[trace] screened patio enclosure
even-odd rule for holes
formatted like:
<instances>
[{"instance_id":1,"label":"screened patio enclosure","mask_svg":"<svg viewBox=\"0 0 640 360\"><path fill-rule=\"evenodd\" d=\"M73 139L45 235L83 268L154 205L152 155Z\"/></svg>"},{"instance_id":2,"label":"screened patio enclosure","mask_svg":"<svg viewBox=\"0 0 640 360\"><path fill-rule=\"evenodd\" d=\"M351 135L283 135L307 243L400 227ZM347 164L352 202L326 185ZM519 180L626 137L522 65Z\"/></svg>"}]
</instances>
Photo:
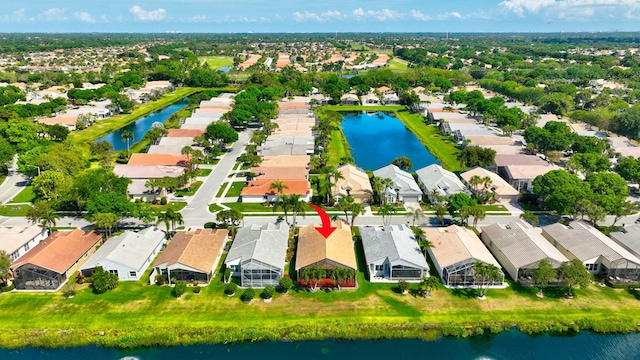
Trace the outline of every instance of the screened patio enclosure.
<instances>
[{"instance_id":1,"label":"screened patio enclosure","mask_svg":"<svg viewBox=\"0 0 640 360\"><path fill-rule=\"evenodd\" d=\"M473 263L479 260L470 258L448 266L443 269L442 274L442 279L445 285L451 287L471 287L475 286L483 280L476 276L476 272ZM502 286L504 281L504 272L499 268L499 277L487 286Z\"/></svg>"},{"instance_id":2,"label":"screened patio enclosure","mask_svg":"<svg viewBox=\"0 0 640 360\"><path fill-rule=\"evenodd\" d=\"M197 281L203 283L209 283L211 276L211 274L185 269L165 269L167 268L159 270L161 274L164 275L167 281L173 281L173 279L182 281L189 282Z\"/></svg>"},{"instance_id":3,"label":"screened patio enclosure","mask_svg":"<svg viewBox=\"0 0 640 360\"><path fill-rule=\"evenodd\" d=\"M610 262L609 267L605 266L603 262L600 267L602 273L609 281L617 283L625 283L629 284L636 283L640 283L640 265L623 258Z\"/></svg>"},{"instance_id":4,"label":"screened patio enclosure","mask_svg":"<svg viewBox=\"0 0 640 360\"><path fill-rule=\"evenodd\" d=\"M67 280L66 273L62 274L31 264L26 264L14 270L14 283L17 289L22 290L56 290Z\"/></svg>"},{"instance_id":5,"label":"screened patio enclosure","mask_svg":"<svg viewBox=\"0 0 640 360\"><path fill-rule=\"evenodd\" d=\"M392 280L421 280L423 276L427 273L422 269L417 268L403 265L393 265L390 270L390 274L389 279Z\"/></svg>"},{"instance_id":6,"label":"screened patio enclosure","mask_svg":"<svg viewBox=\"0 0 640 360\"><path fill-rule=\"evenodd\" d=\"M283 274L284 269L269 265L256 260L252 260L245 263L241 264L241 286L246 287L255 287L260 288L268 286L268 285L277 286L279 281Z\"/></svg>"}]
</instances>

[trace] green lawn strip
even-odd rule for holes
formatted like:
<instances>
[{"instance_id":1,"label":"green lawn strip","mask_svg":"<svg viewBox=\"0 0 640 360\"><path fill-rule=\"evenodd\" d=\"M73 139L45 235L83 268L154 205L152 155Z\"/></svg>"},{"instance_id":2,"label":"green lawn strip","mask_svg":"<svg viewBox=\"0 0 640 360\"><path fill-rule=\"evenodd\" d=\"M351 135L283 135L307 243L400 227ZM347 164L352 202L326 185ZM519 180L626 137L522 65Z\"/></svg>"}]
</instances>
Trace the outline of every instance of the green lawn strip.
<instances>
[{"instance_id":1,"label":"green lawn strip","mask_svg":"<svg viewBox=\"0 0 640 360\"><path fill-rule=\"evenodd\" d=\"M230 203L224 203L222 204L230 208L235 209L241 212L255 212L274 213L274 207L272 206L264 206L263 203L255 203L235 202ZM308 213L315 214L315 210L305 203L304 208L305 212ZM275 213L282 213L282 209L276 209Z\"/></svg>"},{"instance_id":2,"label":"green lawn strip","mask_svg":"<svg viewBox=\"0 0 640 360\"><path fill-rule=\"evenodd\" d=\"M223 208L216 204L210 204L209 207L209 211L212 213L222 210L223 210Z\"/></svg>"},{"instance_id":3,"label":"green lawn strip","mask_svg":"<svg viewBox=\"0 0 640 360\"><path fill-rule=\"evenodd\" d=\"M497 211L508 212L507 208L503 205L499 204L488 204L486 205L482 205L482 208L486 211Z\"/></svg>"},{"instance_id":4,"label":"green lawn strip","mask_svg":"<svg viewBox=\"0 0 640 360\"><path fill-rule=\"evenodd\" d=\"M27 204L19 205L6 204L1 206L0 207L0 216L26 216L27 212L30 207L31 206Z\"/></svg>"},{"instance_id":5,"label":"green lawn strip","mask_svg":"<svg viewBox=\"0 0 640 360\"><path fill-rule=\"evenodd\" d=\"M221 197L223 194L225 190L228 185L228 182L226 182L222 184L216 195L217 198Z\"/></svg>"},{"instance_id":6,"label":"green lawn strip","mask_svg":"<svg viewBox=\"0 0 640 360\"><path fill-rule=\"evenodd\" d=\"M245 182L232 182L231 186L225 196L228 197L233 197L240 196L242 190L246 184Z\"/></svg>"},{"instance_id":7,"label":"green lawn strip","mask_svg":"<svg viewBox=\"0 0 640 360\"><path fill-rule=\"evenodd\" d=\"M202 181L195 181L186 189L180 189L175 191L175 195L189 196L193 196L197 191L203 183Z\"/></svg>"},{"instance_id":8,"label":"green lawn strip","mask_svg":"<svg viewBox=\"0 0 640 360\"><path fill-rule=\"evenodd\" d=\"M234 61L233 57L228 57L210 56L207 56L203 57L199 57L199 60L207 63L210 68L216 70L222 67L228 66L232 66L234 62Z\"/></svg>"},{"instance_id":9,"label":"green lawn strip","mask_svg":"<svg viewBox=\"0 0 640 360\"><path fill-rule=\"evenodd\" d=\"M460 151L452 141L447 137L440 134L439 129L435 126L431 126L424 123L422 115L416 114L411 114L405 109L396 112L397 116L405 125L420 141L427 149L432 154L441 162L443 167L454 172L458 172L464 170L457 158Z\"/></svg>"},{"instance_id":10,"label":"green lawn strip","mask_svg":"<svg viewBox=\"0 0 640 360\"><path fill-rule=\"evenodd\" d=\"M389 63L389 67L391 70L402 71L407 70L408 68L408 64L406 61L395 58L393 58Z\"/></svg>"},{"instance_id":11,"label":"green lawn strip","mask_svg":"<svg viewBox=\"0 0 640 360\"><path fill-rule=\"evenodd\" d=\"M16 203L29 203L33 202L36 198L36 194L33 193L32 186L28 185L30 186L25 186L23 190L13 198L11 202Z\"/></svg>"},{"instance_id":12,"label":"green lawn strip","mask_svg":"<svg viewBox=\"0 0 640 360\"><path fill-rule=\"evenodd\" d=\"M208 168L198 168L195 172L196 176L205 177L210 175L212 171L212 169Z\"/></svg>"},{"instance_id":13,"label":"green lawn strip","mask_svg":"<svg viewBox=\"0 0 640 360\"><path fill-rule=\"evenodd\" d=\"M336 167L340 166L341 160L342 158L351 156L350 148L346 139L339 125L336 125L336 129L331 131L330 140L327 146L326 150L329 155L329 159L327 165L331 166Z\"/></svg>"},{"instance_id":14,"label":"green lawn strip","mask_svg":"<svg viewBox=\"0 0 640 360\"><path fill-rule=\"evenodd\" d=\"M117 115L105 120L100 121L86 129L79 131L75 131L69 134L69 138L76 144L86 144L132 123L142 117L166 107L188 96L203 90L202 88L187 88L179 88L174 92L164 95L158 100L139 105L129 114L123 114Z\"/></svg>"}]
</instances>

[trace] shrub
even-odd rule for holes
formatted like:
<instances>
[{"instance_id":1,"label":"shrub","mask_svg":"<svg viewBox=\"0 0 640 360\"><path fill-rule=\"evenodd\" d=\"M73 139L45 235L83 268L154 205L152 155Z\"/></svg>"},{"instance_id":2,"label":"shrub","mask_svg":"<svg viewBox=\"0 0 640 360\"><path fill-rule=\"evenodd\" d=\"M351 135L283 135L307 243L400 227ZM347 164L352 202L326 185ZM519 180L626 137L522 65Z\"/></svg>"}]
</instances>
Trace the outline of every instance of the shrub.
<instances>
[{"instance_id":1,"label":"shrub","mask_svg":"<svg viewBox=\"0 0 640 360\"><path fill-rule=\"evenodd\" d=\"M140 198L136 198L134 202L137 204L141 204L142 203L142 199Z\"/></svg>"},{"instance_id":2,"label":"shrub","mask_svg":"<svg viewBox=\"0 0 640 360\"><path fill-rule=\"evenodd\" d=\"M237 284L233 283L229 283L227 286L226 291L228 294L234 294L236 291L238 287Z\"/></svg>"},{"instance_id":3,"label":"shrub","mask_svg":"<svg viewBox=\"0 0 640 360\"><path fill-rule=\"evenodd\" d=\"M63 296L68 298L74 296L76 293L76 288L75 284L69 283L68 281L62 289L62 294Z\"/></svg>"},{"instance_id":4,"label":"shrub","mask_svg":"<svg viewBox=\"0 0 640 360\"><path fill-rule=\"evenodd\" d=\"M265 287L262 293L262 295L265 299L269 299L272 298L275 293L275 288L271 285L269 285Z\"/></svg>"},{"instance_id":5,"label":"shrub","mask_svg":"<svg viewBox=\"0 0 640 360\"><path fill-rule=\"evenodd\" d=\"M182 281L176 281L174 284L174 286L172 292L174 296L179 298L180 297L186 292L187 285L186 282Z\"/></svg>"},{"instance_id":6,"label":"shrub","mask_svg":"<svg viewBox=\"0 0 640 360\"><path fill-rule=\"evenodd\" d=\"M2 292L9 292L15 289L15 285L14 284L10 284L12 285L1 287L0 290Z\"/></svg>"},{"instance_id":7,"label":"shrub","mask_svg":"<svg viewBox=\"0 0 640 360\"><path fill-rule=\"evenodd\" d=\"M193 289L193 293L196 294L202 293L201 292L202 288L198 286L195 286Z\"/></svg>"},{"instance_id":8,"label":"shrub","mask_svg":"<svg viewBox=\"0 0 640 360\"><path fill-rule=\"evenodd\" d=\"M254 289L250 288L247 288L242 295L242 300L246 302L250 302L255 296L255 292Z\"/></svg>"},{"instance_id":9,"label":"shrub","mask_svg":"<svg viewBox=\"0 0 640 360\"><path fill-rule=\"evenodd\" d=\"M154 276L155 284L160 285L164 285L166 283L166 279L164 275L160 274L158 274Z\"/></svg>"},{"instance_id":10,"label":"shrub","mask_svg":"<svg viewBox=\"0 0 640 360\"><path fill-rule=\"evenodd\" d=\"M192 283L192 285L197 287L200 284L198 280L194 280Z\"/></svg>"},{"instance_id":11,"label":"shrub","mask_svg":"<svg viewBox=\"0 0 640 360\"><path fill-rule=\"evenodd\" d=\"M166 205L167 203L167 199L166 197L162 197L160 200L160 205Z\"/></svg>"},{"instance_id":12,"label":"shrub","mask_svg":"<svg viewBox=\"0 0 640 360\"><path fill-rule=\"evenodd\" d=\"M91 281L93 290L96 294L100 294L104 293L109 290L115 289L118 285L118 276L105 271L102 267L98 266L91 277Z\"/></svg>"},{"instance_id":13,"label":"shrub","mask_svg":"<svg viewBox=\"0 0 640 360\"><path fill-rule=\"evenodd\" d=\"M207 229L214 229L216 228L216 224L213 222L207 222L204 224L204 228Z\"/></svg>"},{"instance_id":14,"label":"shrub","mask_svg":"<svg viewBox=\"0 0 640 360\"><path fill-rule=\"evenodd\" d=\"M224 282L229 281L229 280L231 276L231 272L230 268L226 268L224 272L224 279L222 280L226 281Z\"/></svg>"},{"instance_id":15,"label":"shrub","mask_svg":"<svg viewBox=\"0 0 640 360\"><path fill-rule=\"evenodd\" d=\"M287 293L289 289L293 286L293 282L291 278L287 277L282 277L279 281L279 285L281 288L283 293Z\"/></svg>"},{"instance_id":16,"label":"shrub","mask_svg":"<svg viewBox=\"0 0 640 360\"><path fill-rule=\"evenodd\" d=\"M398 283L398 287L402 293L408 290L409 288L409 283L403 280L400 280Z\"/></svg>"}]
</instances>

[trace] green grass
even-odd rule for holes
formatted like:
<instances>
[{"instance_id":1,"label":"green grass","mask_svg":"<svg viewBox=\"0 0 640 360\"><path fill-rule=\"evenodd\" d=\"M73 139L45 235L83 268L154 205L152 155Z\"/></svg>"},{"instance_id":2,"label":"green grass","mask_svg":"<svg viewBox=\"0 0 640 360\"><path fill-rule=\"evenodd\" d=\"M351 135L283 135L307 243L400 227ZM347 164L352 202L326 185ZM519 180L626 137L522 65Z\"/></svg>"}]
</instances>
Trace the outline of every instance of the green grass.
<instances>
[{"instance_id":1,"label":"green grass","mask_svg":"<svg viewBox=\"0 0 640 360\"><path fill-rule=\"evenodd\" d=\"M218 69L222 67L228 66L232 66L234 62L234 61L233 57L227 57L211 56L207 56L205 57L199 57L199 60L207 63L211 69L217 70Z\"/></svg>"},{"instance_id":2,"label":"green grass","mask_svg":"<svg viewBox=\"0 0 640 360\"><path fill-rule=\"evenodd\" d=\"M506 207L504 205L498 204L492 204L488 205L482 205L482 208L487 211L504 211L502 212L508 211Z\"/></svg>"},{"instance_id":3,"label":"green grass","mask_svg":"<svg viewBox=\"0 0 640 360\"><path fill-rule=\"evenodd\" d=\"M217 198L221 197L223 194L225 190L228 185L228 182L224 182L221 186L216 195Z\"/></svg>"},{"instance_id":4,"label":"green grass","mask_svg":"<svg viewBox=\"0 0 640 360\"><path fill-rule=\"evenodd\" d=\"M251 203L235 202L230 203L224 203L222 204L230 208L235 209L241 212L253 212L274 213L274 209L272 206L265 206L261 203ZM316 215L315 210L305 203L304 207L304 211L309 215ZM278 209L275 213L281 213L281 209Z\"/></svg>"},{"instance_id":5,"label":"green grass","mask_svg":"<svg viewBox=\"0 0 640 360\"><path fill-rule=\"evenodd\" d=\"M166 205L155 205L148 203L146 203L142 204L142 206L154 209L163 212L169 210L167 209L172 209L175 211L179 211L186 207L188 203L184 202L171 202Z\"/></svg>"},{"instance_id":6,"label":"green grass","mask_svg":"<svg viewBox=\"0 0 640 360\"><path fill-rule=\"evenodd\" d=\"M175 195L189 196L193 196L197 191L203 183L202 181L196 181L191 184L189 188L185 189L180 189L175 191Z\"/></svg>"},{"instance_id":7,"label":"green grass","mask_svg":"<svg viewBox=\"0 0 640 360\"><path fill-rule=\"evenodd\" d=\"M7 204L5 205L1 205L0 208L0 216L22 216L22 217L26 216L27 212L30 207L30 205L17 205Z\"/></svg>"},{"instance_id":8,"label":"green grass","mask_svg":"<svg viewBox=\"0 0 640 360\"><path fill-rule=\"evenodd\" d=\"M223 210L223 208L216 204L210 204L209 207L209 211L213 213L218 211Z\"/></svg>"},{"instance_id":9,"label":"green grass","mask_svg":"<svg viewBox=\"0 0 640 360\"><path fill-rule=\"evenodd\" d=\"M30 185L25 187L22 191L13 198L11 202L16 203L31 203L35 200L37 196L33 193L32 186L31 187Z\"/></svg>"},{"instance_id":10,"label":"green grass","mask_svg":"<svg viewBox=\"0 0 640 360\"><path fill-rule=\"evenodd\" d=\"M340 126L336 125L337 129L331 131L330 140L327 146L326 150L329 155L329 159L326 164L330 166L336 167L340 166L341 160L345 157L351 157L351 153L349 145L344 135Z\"/></svg>"},{"instance_id":11,"label":"green grass","mask_svg":"<svg viewBox=\"0 0 640 360\"><path fill-rule=\"evenodd\" d=\"M241 192L245 185L245 182L233 182L231 186L225 196L228 197L233 197L240 196Z\"/></svg>"},{"instance_id":12,"label":"green grass","mask_svg":"<svg viewBox=\"0 0 640 360\"><path fill-rule=\"evenodd\" d=\"M323 109L328 110L340 112L357 111L357 112L364 111L378 111L397 112L406 108L403 106L371 106L349 105L331 105L323 107Z\"/></svg>"},{"instance_id":13,"label":"green grass","mask_svg":"<svg viewBox=\"0 0 640 360\"><path fill-rule=\"evenodd\" d=\"M110 133L123 127L128 125L142 117L166 107L180 100L185 97L203 90L202 88L179 88L174 92L164 95L158 100L139 105L129 114L121 114L99 122L86 129L79 131L75 131L69 134L69 138L76 144L86 144Z\"/></svg>"},{"instance_id":14,"label":"green grass","mask_svg":"<svg viewBox=\"0 0 640 360\"><path fill-rule=\"evenodd\" d=\"M198 168L195 172L196 176L204 177L210 175L212 171L212 169L208 168Z\"/></svg>"},{"instance_id":15,"label":"green grass","mask_svg":"<svg viewBox=\"0 0 640 360\"><path fill-rule=\"evenodd\" d=\"M400 71L404 71L408 69L408 62L404 60L396 58L392 58L389 63L389 67L391 70Z\"/></svg>"}]
</instances>

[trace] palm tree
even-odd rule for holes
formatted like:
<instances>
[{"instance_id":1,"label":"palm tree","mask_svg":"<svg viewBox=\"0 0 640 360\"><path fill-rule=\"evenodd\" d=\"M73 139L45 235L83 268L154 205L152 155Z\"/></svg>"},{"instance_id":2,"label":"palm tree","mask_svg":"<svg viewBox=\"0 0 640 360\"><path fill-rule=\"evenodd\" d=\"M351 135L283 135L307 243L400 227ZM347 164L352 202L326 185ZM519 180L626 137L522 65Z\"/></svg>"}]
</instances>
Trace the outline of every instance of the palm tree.
<instances>
[{"instance_id":1,"label":"palm tree","mask_svg":"<svg viewBox=\"0 0 640 360\"><path fill-rule=\"evenodd\" d=\"M478 299L484 300L489 287L492 283L500 278L500 274L499 270L495 265L491 264L487 264L480 261L476 261L472 264L476 274L476 286L478 289Z\"/></svg>"},{"instance_id":2,"label":"palm tree","mask_svg":"<svg viewBox=\"0 0 640 360\"><path fill-rule=\"evenodd\" d=\"M477 175L473 175L469 180L469 183L473 188L476 193L478 192L478 186L482 184L483 184L483 178Z\"/></svg>"},{"instance_id":3,"label":"palm tree","mask_svg":"<svg viewBox=\"0 0 640 360\"><path fill-rule=\"evenodd\" d=\"M343 174L338 170L331 166L326 166L321 170L325 175L325 180L323 189L326 195L326 204L329 205L330 199L332 195L333 189L339 179L344 179Z\"/></svg>"},{"instance_id":4,"label":"palm tree","mask_svg":"<svg viewBox=\"0 0 640 360\"><path fill-rule=\"evenodd\" d=\"M301 218L305 218L306 213L305 215L304 204L306 203L300 200L300 195L294 194L293 194L289 196L288 201L290 208L291 206L292 219L292 223L293 229L295 232L296 222L296 217L299 215L303 217Z\"/></svg>"},{"instance_id":5,"label":"palm tree","mask_svg":"<svg viewBox=\"0 0 640 360\"><path fill-rule=\"evenodd\" d=\"M412 226L416 226L415 225L416 220L419 220L425 218L425 214L424 213L420 207L413 208L409 207L411 208L408 208L409 212L407 216L411 217L412 219Z\"/></svg>"},{"instance_id":6,"label":"palm tree","mask_svg":"<svg viewBox=\"0 0 640 360\"><path fill-rule=\"evenodd\" d=\"M448 212L447 208L444 204L440 203L441 204L437 204L434 209L435 210L435 214L437 219L440 223L440 224L444 224L444 218L445 216Z\"/></svg>"},{"instance_id":7,"label":"palm tree","mask_svg":"<svg viewBox=\"0 0 640 360\"><path fill-rule=\"evenodd\" d=\"M349 223L348 213L350 209L353 202L353 198L347 197L341 197L338 201L337 205L336 206L337 209L344 212L345 216L345 222Z\"/></svg>"},{"instance_id":8,"label":"palm tree","mask_svg":"<svg viewBox=\"0 0 640 360\"><path fill-rule=\"evenodd\" d=\"M429 276L431 277L423 277L420 283L419 288L424 298L430 298L430 296L431 292L436 290L441 287L440 286L440 281L437 277L433 276Z\"/></svg>"},{"instance_id":9,"label":"palm tree","mask_svg":"<svg viewBox=\"0 0 640 360\"><path fill-rule=\"evenodd\" d=\"M423 229L414 226L411 228L419 246L423 252L423 254L426 258L426 253L428 248L433 248L434 246L432 242L426 238L426 236Z\"/></svg>"},{"instance_id":10,"label":"palm tree","mask_svg":"<svg viewBox=\"0 0 640 360\"><path fill-rule=\"evenodd\" d=\"M390 204L385 204L380 207L378 211L378 215L381 215L383 218L383 224L386 226L390 225L391 220L391 216L396 213L396 210L394 206Z\"/></svg>"},{"instance_id":11,"label":"palm tree","mask_svg":"<svg viewBox=\"0 0 640 360\"><path fill-rule=\"evenodd\" d=\"M172 231L175 233L176 229L176 225L183 225L184 223L184 219L182 214L173 210L174 209L169 209L166 211L170 214L171 218Z\"/></svg>"},{"instance_id":12,"label":"palm tree","mask_svg":"<svg viewBox=\"0 0 640 360\"><path fill-rule=\"evenodd\" d=\"M235 232L235 227L243 217L243 214L237 210L233 209L229 209L227 210L223 210L218 212L216 216L216 220L223 223L230 224L232 228L231 235L234 236Z\"/></svg>"},{"instance_id":13,"label":"palm tree","mask_svg":"<svg viewBox=\"0 0 640 360\"><path fill-rule=\"evenodd\" d=\"M96 227L103 229L107 235L106 238L111 237L112 229L117 226L119 219L119 215L112 213L95 213L92 217L91 221L95 222Z\"/></svg>"},{"instance_id":14,"label":"palm tree","mask_svg":"<svg viewBox=\"0 0 640 360\"><path fill-rule=\"evenodd\" d=\"M378 194L378 204L381 205L382 203L382 198L383 194L382 193L384 189L384 185L382 183L382 179L379 177L374 176L371 179L372 190L377 194Z\"/></svg>"},{"instance_id":15,"label":"palm tree","mask_svg":"<svg viewBox=\"0 0 640 360\"><path fill-rule=\"evenodd\" d=\"M486 176L482 178L482 183L485 189L487 189L491 186L492 182L492 181L491 177L487 176Z\"/></svg>"},{"instance_id":16,"label":"palm tree","mask_svg":"<svg viewBox=\"0 0 640 360\"><path fill-rule=\"evenodd\" d=\"M387 189L392 188L394 185L394 183L392 179L386 178L382 178L381 181L383 188L384 189L381 195L383 200L383 203L386 204L387 200L388 200L386 196Z\"/></svg>"},{"instance_id":17,"label":"palm tree","mask_svg":"<svg viewBox=\"0 0 640 360\"><path fill-rule=\"evenodd\" d=\"M485 219L486 215L486 210L481 206L472 206L470 210L470 215L474 217L473 226L475 228L477 228L477 224L479 220L481 220Z\"/></svg>"},{"instance_id":18,"label":"palm tree","mask_svg":"<svg viewBox=\"0 0 640 360\"><path fill-rule=\"evenodd\" d=\"M276 199L274 203L273 210L273 212L275 212L279 209L281 209L283 213L284 211L285 220L288 224L288 211L290 210L291 206L290 200L288 195L281 195L276 198ZM291 196L295 196L297 195L293 195Z\"/></svg>"},{"instance_id":19,"label":"palm tree","mask_svg":"<svg viewBox=\"0 0 640 360\"><path fill-rule=\"evenodd\" d=\"M125 130L121 133L121 137L122 141L127 143L127 157L131 156L130 155L130 140L132 140L134 139L134 135L131 131L127 130Z\"/></svg>"},{"instance_id":20,"label":"palm tree","mask_svg":"<svg viewBox=\"0 0 640 360\"><path fill-rule=\"evenodd\" d=\"M167 240L171 237L170 232L170 228L172 220L172 215L166 211L164 212L160 212L157 216L157 220L155 224L156 228L159 224L164 223L166 231L165 230Z\"/></svg>"},{"instance_id":21,"label":"palm tree","mask_svg":"<svg viewBox=\"0 0 640 360\"><path fill-rule=\"evenodd\" d=\"M284 184L282 180L274 180L271 185L270 184L269 190L276 190L278 194L279 195L283 195L284 189L286 189L289 187L285 184Z\"/></svg>"},{"instance_id":22,"label":"palm tree","mask_svg":"<svg viewBox=\"0 0 640 360\"><path fill-rule=\"evenodd\" d=\"M440 199L440 193L438 188L436 187L435 187L429 192L429 196L433 199L435 203L439 203L440 202L439 197Z\"/></svg>"},{"instance_id":23,"label":"palm tree","mask_svg":"<svg viewBox=\"0 0 640 360\"><path fill-rule=\"evenodd\" d=\"M51 235L52 231L60 217L46 202L38 201L31 206L28 210L26 215L28 220L33 224L39 223L43 230L46 230L48 235Z\"/></svg>"},{"instance_id":24,"label":"palm tree","mask_svg":"<svg viewBox=\"0 0 640 360\"><path fill-rule=\"evenodd\" d=\"M347 275L347 273L346 275L347 269L339 267L337 267L332 270L331 277L334 281L334 283L337 287L339 291L340 289L340 285L339 283L345 280Z\"/></svg>"},{"instance_id":25,"label":"palm tree","mask_svg":"<svg viewBox=\"0 0 640 360\"><path fill-rule=\"evenodd\" d=\"M360 215L364 215L366 211L364 205L360 203L354 202L353 202L350 207L351 217L351 227L353 228L355 221L356 217Z\"/></svg>"}]
</instances>

